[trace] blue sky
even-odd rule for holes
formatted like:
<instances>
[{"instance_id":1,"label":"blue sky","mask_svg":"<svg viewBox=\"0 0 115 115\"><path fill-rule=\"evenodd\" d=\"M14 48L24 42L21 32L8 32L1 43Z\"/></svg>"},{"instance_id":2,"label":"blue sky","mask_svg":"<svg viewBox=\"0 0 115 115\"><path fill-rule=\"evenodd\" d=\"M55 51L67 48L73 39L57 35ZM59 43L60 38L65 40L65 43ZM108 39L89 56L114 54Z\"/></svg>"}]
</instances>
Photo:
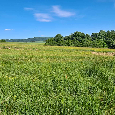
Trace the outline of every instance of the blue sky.
<instances>
[{"instance_id":1,"label":"blue sky","mask_svg":"<svg viewBox=\"0 0 115 115\"><path fill-rule=\"evenodd\" d=\"M104 31L111 30L115 30L115 0L0 0L0 39L22 39L34 37L39 37L44 36L49 37L53 37L57 34L60 34L64 36L69 35L73 32L78 31L90 34L94 32L98 32L101 30L106 30Z\"/></svg>"}]
</instances>

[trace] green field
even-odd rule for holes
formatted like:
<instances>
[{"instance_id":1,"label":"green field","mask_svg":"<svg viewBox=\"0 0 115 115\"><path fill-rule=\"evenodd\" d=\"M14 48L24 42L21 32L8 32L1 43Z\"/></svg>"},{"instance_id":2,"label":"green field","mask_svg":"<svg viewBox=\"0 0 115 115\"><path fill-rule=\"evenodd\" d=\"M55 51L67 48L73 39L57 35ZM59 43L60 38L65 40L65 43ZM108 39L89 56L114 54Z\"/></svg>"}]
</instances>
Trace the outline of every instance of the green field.
<instances>
[{"instance_id":1,"label":"green field","mask_svg":"<svg viewBox=\"0 0 115 115\"><path fill-rule=\"evenodd\" d=\"M43 43L0 43L0 115L113 115L115 112L115 49L88 48L77 47L55 46L44 46Z\"/></svg>"}]
</instances>

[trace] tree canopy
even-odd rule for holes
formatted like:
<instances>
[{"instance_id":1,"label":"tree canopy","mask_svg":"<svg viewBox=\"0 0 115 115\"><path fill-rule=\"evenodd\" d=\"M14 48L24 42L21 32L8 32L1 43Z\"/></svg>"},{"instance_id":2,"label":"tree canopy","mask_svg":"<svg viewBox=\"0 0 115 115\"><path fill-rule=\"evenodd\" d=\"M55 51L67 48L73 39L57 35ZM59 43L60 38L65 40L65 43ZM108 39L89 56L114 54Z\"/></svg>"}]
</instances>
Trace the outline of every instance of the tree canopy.
<instances>
[{"instance_id":1,"label":"tree canopy","mask_svg":"<svg viewBox=\"0 0 115 115\"><path fill-rule=\"evenodd\" d=\"M57 34L54 38L47 39L45 45L50 45L54 46L52 45L63 46L69 46L84 47L90 47L105 48L115 48L115 31L113 30L105 32L106 31L100 30L100 32L98 33L92 33L91 35L82 33L83 32L79 32L77 31L68 36L63 37L61 34Z\"/></svg>"},{"instance_id":2,"label":"tree canopy","mask_svg":"<svg viewBox=\"0 0 115 115\"><path fill-rule=\"evenodd\" d=\"M0 42L6 42L6 40L2 39L1 38Z\"/></svg>"}]
</instances>

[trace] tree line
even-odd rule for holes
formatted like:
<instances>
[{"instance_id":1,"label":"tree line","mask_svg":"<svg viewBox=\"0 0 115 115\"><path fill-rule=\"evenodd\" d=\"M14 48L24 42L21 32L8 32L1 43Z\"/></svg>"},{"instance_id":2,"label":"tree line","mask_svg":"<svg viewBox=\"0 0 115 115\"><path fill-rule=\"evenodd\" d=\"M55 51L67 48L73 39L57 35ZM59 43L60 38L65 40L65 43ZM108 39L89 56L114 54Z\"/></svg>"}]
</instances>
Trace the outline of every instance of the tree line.
<instances>
[{"instance_id":1,"label":"tree line","mask_svg":"<svg viewBox=\"0 0 115 115\"><path fill-rule=\"evenodd\" d=\"M0 42L6 42L6 40L2 39L1 38Z\"/></svg>"},{"instance_id":2,"label":"tree line","mask_svg":"<svg viewBox=\"0 0 115 115\"><path fill-rule=\"evenodd\" d=\"M83 47L90 47L105 48L115 48L115 31L113 30L109 31L109 30L106 32L102 30L101 29L99 33L92 33L91 35L82 33L83 32L79 32L77 31L68 36L63 37L61 34L58 34L54 37L46 40L46 41L45 45L58 46L68 46Z\"/></svg>"},{"instance_id":3,"label":"tree line","mask_svg":"<svg viewBox=\"0 0 115 115\"><path fill-rule=\"evenodd\" d=\"M35 37L33 38L21 39L5 39L6 42L30 42L43 41L47 40L48 39L53 37Z\"/></svg>"}]
</instances>

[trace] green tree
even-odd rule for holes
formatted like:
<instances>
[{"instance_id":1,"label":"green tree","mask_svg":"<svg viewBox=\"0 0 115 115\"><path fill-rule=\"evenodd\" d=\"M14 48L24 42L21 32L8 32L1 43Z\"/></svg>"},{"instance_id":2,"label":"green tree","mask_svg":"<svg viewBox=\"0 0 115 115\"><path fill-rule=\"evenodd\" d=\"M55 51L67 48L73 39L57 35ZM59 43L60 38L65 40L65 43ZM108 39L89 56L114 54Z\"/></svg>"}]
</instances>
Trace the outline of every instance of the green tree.
<instances>
[{"instance_id":1,"label":"green tree","mask_svg":"<svg viewBox=\"0 0 115 115\"><path fill-rule=\"evenodd\" d=\"M1 38L0 42L6 42L6 40L2 39Z\"/></svg>"},{"instance_id":2,"label":"green tree","mask_svg":"<svg viewBox=\"0 0 115 115\"><path fill-rule=\"evenodd\" d=\"M83 47L95 47L99 48L104 47L102 48L106 47L111 48L115 48L115 31L113 30L105 32L106 31L100 30L99 33L92 33L91 36L87 34L85 34L81 32L79 32L77 31L68 36L63 37L61 34L57 34L54 38L46 40L46 45L53 45L64 46L62 45L66 46L70 46Z\"/></svg>"}]
</instances>

